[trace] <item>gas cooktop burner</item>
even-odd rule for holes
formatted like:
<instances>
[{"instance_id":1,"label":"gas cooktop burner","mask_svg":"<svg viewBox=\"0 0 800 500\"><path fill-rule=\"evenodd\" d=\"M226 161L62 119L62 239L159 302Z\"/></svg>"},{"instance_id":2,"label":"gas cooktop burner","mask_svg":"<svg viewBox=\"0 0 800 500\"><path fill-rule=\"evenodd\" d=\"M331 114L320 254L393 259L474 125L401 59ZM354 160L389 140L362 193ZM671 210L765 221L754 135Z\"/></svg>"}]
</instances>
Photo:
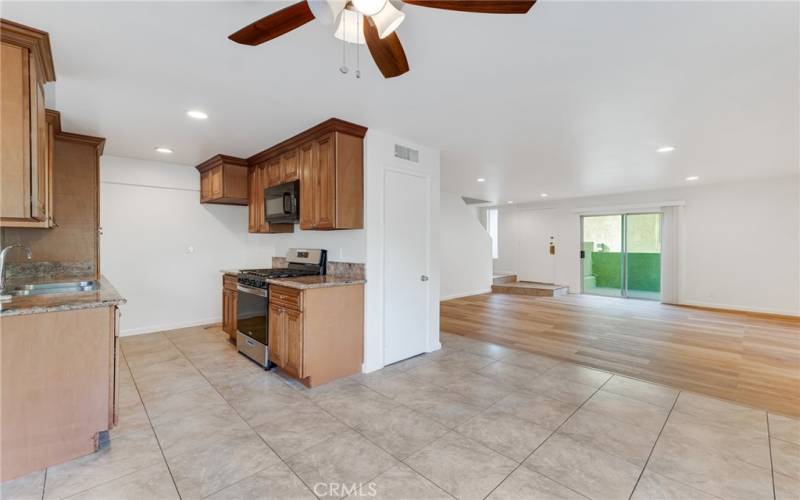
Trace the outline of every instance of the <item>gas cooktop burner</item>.
<instances>
[{"instance_id":1,"label":"gas cooktop burner","mask_svg":"<svg viewBox=\"0 0 800 500\"><path fill-rule=\"evenodd\" d=\"M293 277L319 274L319 272L284 268L274 268L270 269L260 269L242 270L241 273L271 279L278 278Z\"/></svg>"},{"instance_id":2,"label":"gas cooktop burner","mask_svg":"<svg viewBox=\"0 0 800 500\"><path fill-rule=\"evenodd\" d=\"M259 288L266 289L268 284L266 283L266 279L289 278L303 276L326 275L327 258L327 254L326 250L315 250L291 249L287 256L288 267L282 268L248 269L239 271L238 282L243 285Z\"/></svg>"}]
</instances>

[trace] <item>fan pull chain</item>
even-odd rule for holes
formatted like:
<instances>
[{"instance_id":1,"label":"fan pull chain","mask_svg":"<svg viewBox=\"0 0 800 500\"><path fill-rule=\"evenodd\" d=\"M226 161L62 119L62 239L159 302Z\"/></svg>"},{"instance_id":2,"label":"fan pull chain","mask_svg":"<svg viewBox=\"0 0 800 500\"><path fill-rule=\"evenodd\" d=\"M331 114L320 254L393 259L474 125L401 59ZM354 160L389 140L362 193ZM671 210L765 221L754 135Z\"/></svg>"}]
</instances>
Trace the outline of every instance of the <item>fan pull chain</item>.
<instances>
[{"instance_id":1,"label":"fan pull chain","mask_svg":"<svg viewBox=\"0 0 800 500\"><path fill-rule=\"evenodd\" d=\"M357 20L356 34L357 32L356 55L356 68L355 75L356 79L360 79L360 62L361 38L360 40L361 27L365 21L362 19L359 23Z\"/></svg>"},{"instance_id":2,"label":"fan pull chain","mask_svg":"<svg viewBox=\"0 0 800 500\"><path fill-rule=\"evenodd\" d=\"M342 74L347 74L348 72L347 62L346 55L346 42L344 39L346 38L347 28L346 17L342 19L343 27L343 34L344 34L342 42L342 65L339 69Z\"/></svg>"}]
</instances>

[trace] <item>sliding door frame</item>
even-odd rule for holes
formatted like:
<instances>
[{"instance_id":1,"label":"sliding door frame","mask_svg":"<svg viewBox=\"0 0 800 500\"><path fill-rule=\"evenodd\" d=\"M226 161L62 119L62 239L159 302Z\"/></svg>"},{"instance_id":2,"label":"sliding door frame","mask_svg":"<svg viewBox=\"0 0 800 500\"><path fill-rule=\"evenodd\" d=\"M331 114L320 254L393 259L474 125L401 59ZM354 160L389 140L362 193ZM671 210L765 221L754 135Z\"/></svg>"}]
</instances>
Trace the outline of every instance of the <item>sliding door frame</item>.
<instances>
[{"instance_id":1,"label":"sliding door frame","mask_svg":"<svg viewBox=\"0 0 800 500\"><path fill-rule=\"evenodd\" d=\"M664 213L660 210L644 210L640 211L634 211L580 214L580 253L584 254L584 221L586 217L609 216L619 216L621 219L621 226L620 277L620 293L619 298L632 298L638 300L653 300L649 299L636 297L630 297L628 290L628 238L627 230L628 222L628 215L659 215L659 249L661 249L663 238L663 224L660 223ZM580 289L582 294L597 296L602 296L617 297L617 296L588 293L585 288L584 269L585 258L579 258L580 273L581 281ZM659 280L659 290L660 288L660 278Z\"/></svg>"}]
</instances>

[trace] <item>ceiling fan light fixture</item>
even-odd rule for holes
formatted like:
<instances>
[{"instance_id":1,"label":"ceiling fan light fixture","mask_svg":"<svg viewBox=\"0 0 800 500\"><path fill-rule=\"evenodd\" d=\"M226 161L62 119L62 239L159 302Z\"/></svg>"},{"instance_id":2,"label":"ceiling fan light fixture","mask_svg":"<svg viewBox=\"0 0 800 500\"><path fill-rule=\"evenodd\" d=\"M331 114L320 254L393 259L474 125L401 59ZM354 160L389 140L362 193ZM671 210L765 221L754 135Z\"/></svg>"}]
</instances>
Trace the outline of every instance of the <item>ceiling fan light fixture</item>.
<instances>
[{"instance_id":1,"label":"ceiling fan light fixture","mask_svg":"<svg viewBox=\"0 0 800 500\"><path fill-rule=\"evenodd\" d=\"M399 25L405 20L405 14L396 8L390 1L386 1L384 7L377 13L371 17L378 31L379 37L382 39L388 36L396 30Z\"/></svg>"},{"instance_id":2,"label":"ceiling fan light fixture","mask_svg":"<svg viewBox=\"0 0 800 500\"><path fill-rule=\"evenodd\" d=\"M369 16L373 16L379 13L385 6L388 2L388 0L352 0L353 7L364 15Z\"/></svg>"},{"instance_id":3,"label":"ceiling fan light fixture","mask_svg":"<svg viewBox=\"0 0 800 500\"><path fill-rule=\"evenodd\" d=\"M354 10L344 9L341 13L337 27L334 36L338 39L349 43L362 45L366 43L363 29L362 14Z\"/></svg>"}]
</instances>

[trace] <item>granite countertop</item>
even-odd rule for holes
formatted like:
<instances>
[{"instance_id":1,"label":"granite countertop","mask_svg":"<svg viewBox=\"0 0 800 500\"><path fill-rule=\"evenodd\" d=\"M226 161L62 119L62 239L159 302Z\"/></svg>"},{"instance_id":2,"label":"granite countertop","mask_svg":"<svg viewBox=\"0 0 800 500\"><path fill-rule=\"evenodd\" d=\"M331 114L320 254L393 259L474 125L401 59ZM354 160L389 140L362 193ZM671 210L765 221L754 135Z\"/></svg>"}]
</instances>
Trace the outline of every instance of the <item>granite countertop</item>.
<instances>
[{"instance_id":1,"label":"granite countertop","mask_svg":"<svg viewBox=\"0 0 800 500\"><path fill-rule=\"evenodd\" d=\"M304 276L289 278L267 279L268 284L283 286L298 289L306 289L328 287L346 286L364 284L366 280L356 277L345 275L325 275L321 276L316 275L312 276Z\"/></svg>"},{"instance_id":2,"label":"granite countertop","mask_svg":"<svg viewBox=\"0 0 800 500\"><path fill-rule=\"evenodd\" d=\"M14 297L11 301L0 303L0 316L26 315L49 312L105 307L127 303L126 299L122 297L105 277L101 276L99 280L99 286L96 290L84 292ZM61 281L79 281L72 277ZM50 282L56 282L60 280L49 279Z\"/></svg>"}]
</instances>

